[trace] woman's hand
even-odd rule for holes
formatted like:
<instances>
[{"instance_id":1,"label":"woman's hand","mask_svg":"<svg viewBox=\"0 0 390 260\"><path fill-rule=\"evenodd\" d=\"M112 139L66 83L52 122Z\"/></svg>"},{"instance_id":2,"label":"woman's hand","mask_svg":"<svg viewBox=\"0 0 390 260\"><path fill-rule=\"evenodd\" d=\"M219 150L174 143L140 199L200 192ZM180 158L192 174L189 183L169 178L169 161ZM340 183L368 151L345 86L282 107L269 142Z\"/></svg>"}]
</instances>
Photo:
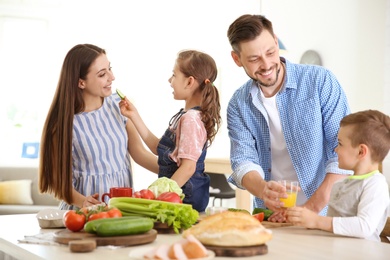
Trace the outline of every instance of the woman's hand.
<instances>
[{"instance_id":1,"label":"woman's hand","mask_svg":"<svg viewBox=\"0 0 390 260\"><path fill-rule=\"evenodd\" d=\"M99 200L99 194L97 193L94 194L89 196L86 196L84 202L83 200L83 204L82 207L86 207L98 204L102 204L101 203Z\"/></svg>"}]
</instances>

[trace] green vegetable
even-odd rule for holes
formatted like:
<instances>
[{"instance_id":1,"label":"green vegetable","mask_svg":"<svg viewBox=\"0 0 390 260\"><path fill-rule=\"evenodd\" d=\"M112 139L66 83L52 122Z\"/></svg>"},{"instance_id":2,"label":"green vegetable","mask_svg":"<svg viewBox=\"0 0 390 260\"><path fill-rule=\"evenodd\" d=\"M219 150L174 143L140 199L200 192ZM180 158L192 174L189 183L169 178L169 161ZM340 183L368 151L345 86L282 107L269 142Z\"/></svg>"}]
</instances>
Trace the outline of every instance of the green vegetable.
<instances>
[{"instance_id":1,"label":"green vegetable","mask_svg":"<svg viewBox=\"0 0 390 260\"><path fill-rule=\"evenodd\" d=\"M97 227L98 226L102 223L107 222L112 222L112 219L114 218L100 218L102 219L98 219L86 222L84 226L84 230L89 233L96 233ZM132 219L136 219L140 217L131 216L127 216L125 217L115 218L116 220L121 221Z\"/></svg>"},{"instance_id":2,"label":"green vegetable","mask_svg":"<svg viewBox=\"0 0 390 260\"><path fill-rule=\"evenodd\" d=\"M273 211L268 209L260 208L255 208L252 213L252 215L258 214L259 213L264 212L264 219L265 221L269 219L268 218L273 214Z\"/></svg>"},{"instance_id":3,"label":"green vegetable","mask_svg":"<svg viewBox=\"0 0 390 260\"><path fill-rule=\"evenodd\" d=\"M228 211L238 212L242 212L245 213L250 214L250 212L244 209L230 208L228 208Z\"/></svg>"},{"instance_id":4,"label":"green vegetable","mask_svg":"<svg viewBox=\"0 0 390 260\"><path fill-rule=\"evenodd\" d=\"M121 99L123 100L125 97L125 95L118 89L116 89L116 92Z\"/></svg>"},{"instance_id":5,"label":"green vegetable","mask_svg":"<svg viewBox=\"0 0 390 260\"><path fill-rule=\"evenodd\" d=\"M182 190L176 182L176 181L173 180L166 177L163 177L159 178L150 185L149 185L148 189L154 192L156 198L157 197L162 193L167 192L173 192L177 193L180 197L181 200L183 200L185 196L182 192Z\"/></svg>"},{"instance_id":6,"label":"green vegetable","mask_svg":"<svg viewBox=\"0 0 390 260\"><path fill-rule=\"evenodd\" d=\"M122 220L118 218L111 218L112 221L103 222L97 226L96 231L97 236L105 236L103 237L112 236L120 236L127 235L140 234L145 233L152 229L154 225L154 221L149 218L138 218Z\"/></svg>"},{"instance_id":7,"label":"green vegetable","mask_svg":"<svg viewBox=\"0 0 390 260\"><path fill-rule=\"evenodd\" d=\"M161 201L127 197L114 197L109 200L109 206L116 207L121 211L123 216L132 216L147 217L151 219L156 222L166 223L173 228L176 233L180 233L180 230L189 228L196 223L199 217L198 211L194 210L190 204L185 204L173 203Z\"/></svg>"}]
</instances>

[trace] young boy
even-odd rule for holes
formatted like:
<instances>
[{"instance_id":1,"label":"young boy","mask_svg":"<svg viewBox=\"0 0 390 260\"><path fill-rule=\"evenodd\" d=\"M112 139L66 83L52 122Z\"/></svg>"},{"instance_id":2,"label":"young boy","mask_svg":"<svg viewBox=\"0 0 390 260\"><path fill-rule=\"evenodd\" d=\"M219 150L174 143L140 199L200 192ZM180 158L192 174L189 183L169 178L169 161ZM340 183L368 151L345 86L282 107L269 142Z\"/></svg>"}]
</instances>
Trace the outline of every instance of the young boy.
<instances>
[{"instance_id":1,"label":"young boy","mask_svg":"<svg viewBox=\"0 0 390 260\"><path fill-rule=\"evenodd\" d=\"M286 213L287 221L297 226L328 231L340 235L363 238L380 242L380 234L385 224L389 211L389 189L386 179L378 169L380 164L386 156L390 148L390 117L376 110L367 110L345 116L341 121L338 136L338 145L335 150L338 155L338 161L340 169L353 170L354 174L334 184L330 196L327 216L320 216L304 207L296 207L288 209Z\"/></svg>"}]
</instances>

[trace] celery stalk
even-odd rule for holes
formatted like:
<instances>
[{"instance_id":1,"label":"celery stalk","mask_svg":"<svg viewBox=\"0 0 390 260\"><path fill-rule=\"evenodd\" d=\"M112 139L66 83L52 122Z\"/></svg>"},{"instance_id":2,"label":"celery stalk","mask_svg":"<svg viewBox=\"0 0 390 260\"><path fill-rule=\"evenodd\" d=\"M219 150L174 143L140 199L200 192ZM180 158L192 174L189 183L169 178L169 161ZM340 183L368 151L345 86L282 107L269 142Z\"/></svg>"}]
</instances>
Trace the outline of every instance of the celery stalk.
<instances>
[{"instance_id":1,"label":"celery stalk","mask_svg":"<svg viewBox=\"0 0 390 260\"><path fill-rule=\"evenodd\" d=\"M198 220L199 214L196 210L193 209L191 205L187 204L183 204L166 202L161 201L127 197L116 197L110 199L109 206L118 208L122 213L124 215L138 216L142 216L151 218L155 221L159 221L163 223L166 223L170 226L172 226L175 232L179 233L181 229L186 229L192 226Z\"/></svg>"}]
</instances>

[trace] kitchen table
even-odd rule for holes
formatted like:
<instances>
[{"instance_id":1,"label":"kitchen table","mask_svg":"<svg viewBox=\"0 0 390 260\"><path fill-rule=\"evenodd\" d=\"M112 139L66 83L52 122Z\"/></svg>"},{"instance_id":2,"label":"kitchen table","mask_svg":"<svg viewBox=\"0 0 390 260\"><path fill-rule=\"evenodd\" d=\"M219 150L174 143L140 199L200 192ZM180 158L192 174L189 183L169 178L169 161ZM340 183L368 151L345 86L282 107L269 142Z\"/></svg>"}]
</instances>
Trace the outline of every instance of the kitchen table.
<instances>
[{"instance_id":1,"label":"kitchen table","mask_svg":"<svg viewBox=\"0 0 390 260\"><path fill-rule=\"evenodd\" d=\"M390 259L390 244L386 243L369 241L368 240L338 236L327 232L296 227L284 227L272 228L273 238L266 243L268 247L268 254L250 257L231 258L227 257L217 257L214 259L249 259L289 259L362 259ZM106 260L110 259L114 260L119 259L130 259L129 254L131 250L142 250L143 247L148 247L155 246L159 244L170 244L181 239L181 235L175 234L158 234L156 240L150 244L127 247L112 247L108 246L96 248L94 251L87 253L72 253L66 245L48 245L21 243L17 241L23 239L25 235L48 234L60 230L58 229L41 229L36 218L35 214L22 214L18 215L4 215L0 216L0 251L5 255L11 256L17 259L28 260L40 259L67 260L77 256L77 260L91 259L95 260L102 259Z\"/></svg>"}]
</instances>

